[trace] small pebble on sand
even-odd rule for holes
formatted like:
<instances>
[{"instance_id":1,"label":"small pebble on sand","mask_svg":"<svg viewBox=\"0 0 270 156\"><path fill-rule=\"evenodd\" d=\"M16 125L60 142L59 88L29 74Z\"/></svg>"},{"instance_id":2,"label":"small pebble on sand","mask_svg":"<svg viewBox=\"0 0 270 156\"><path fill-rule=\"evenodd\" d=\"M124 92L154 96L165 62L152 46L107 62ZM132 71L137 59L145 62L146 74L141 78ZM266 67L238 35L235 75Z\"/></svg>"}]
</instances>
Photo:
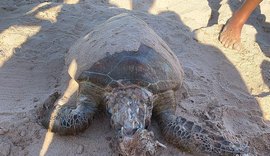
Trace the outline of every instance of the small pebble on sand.
<instances>
[{"instance_id":1,"label":"small pebble on sand","mask_svg":"<svg viewBox=\"0 0 270 156\"><path fill-rule=\"evenodd\" d=\"M33 100L33 102L38 102L39 100L36 96Z\"/></svg>"},{"instance_id":2,"label":"small pebble on sand","mask_svg":"<svg viewBox=\"0 0 270 156\"><path fill-rule=\"evenodd\" d=\"M26 135L26 131L24 130L23 129L20 133L20 136L25 136Z\"/></svg>"},{"instance_id":3,"label":"small pebble on sand","mask_svg":"<svg viewBox=\"0 0 270 156\"><path fill-rule=\"evenodd\" d=\"M84 150L84 146L82 145L78 145L76 152L76 154L82 154Z\"/></svg>"}]
</instances>

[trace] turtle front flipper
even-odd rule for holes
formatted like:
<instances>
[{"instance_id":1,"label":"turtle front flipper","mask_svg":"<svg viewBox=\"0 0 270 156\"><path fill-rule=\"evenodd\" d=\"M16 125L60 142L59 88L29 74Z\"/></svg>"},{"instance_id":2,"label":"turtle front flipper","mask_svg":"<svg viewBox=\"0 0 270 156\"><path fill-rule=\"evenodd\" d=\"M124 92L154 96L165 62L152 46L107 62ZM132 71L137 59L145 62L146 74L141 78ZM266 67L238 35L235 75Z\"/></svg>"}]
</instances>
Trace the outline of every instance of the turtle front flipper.
<instances>
[{"instance_id":1,"label":"turtle front flipper","mask_svg":"<svg viewBox=\"0 0 270 156\"><path fill-rule=\"evenodd\" d=\"M49 97L45 102L41 111L40 116L41 124L50 131L64 135L76 134L83 131L87 128L89 127L91 121L92 121L94 114L97 109L97 105L95 100L87 91L84 86L82 87L80 86L81 89L77 98L77 102L76 106L62 105L57 104L58 99L54 96L59 96L59 94L54 94Z\"/></svg>"},{"instance_id":2,"label":"turtle front flipper","mask_svg":"<svg viewBox=\"0 0 270 156\"><path fill-rule=\"evenodd\" d=\"M178 117L173 114L173 112L168 111L159 114L157 118L163 134L167 140L178 147L182 148L188 152L195 153L204 153L218 155L235 155L244 154L248 152L248 145L242 145L228 141L224 137L220 135L215 134L209 131L204 129L200 126L196 125L194 122L186 120L185 118L178 116Z\"/></svg>"},{"instance_id":3,"label":"turtle front flipper","mask_svg":"<svg viewBox=\"0 0 270 156\"><path fill-rule=\"evenodd\" d=\"M63 135L76 134L85 130L89 126L92 119L96 110L96 106L94 102L90 99L89 99L82 95L80 95L78 99L79 99L77 106L72 106L58 105L54 106L54 103L51 103L51 106L47 107L43 107L45 113L42 113L45 115L41 117L41 122L43 126L53 132L58 133Z\"/></svg>"},{"instance_id":4,"label":"turtle front flipper","mask_svg":"<svg viewBox=\"0 0 270 156\"><path fill-rule=\"evenodd\" d=\"M202 128L201 126L197 125L193 122L179 116L175 116L176 103L174 91L170 90L159 94L158 95L155 101L154 114L158 122L164 136L167 141L171 143L188 152L195 153L205 153L213 155L234 155L247 153L248 149L247 145L242 145L228 141L222 136L214 133Z\"/></svg>"}]
</instances>

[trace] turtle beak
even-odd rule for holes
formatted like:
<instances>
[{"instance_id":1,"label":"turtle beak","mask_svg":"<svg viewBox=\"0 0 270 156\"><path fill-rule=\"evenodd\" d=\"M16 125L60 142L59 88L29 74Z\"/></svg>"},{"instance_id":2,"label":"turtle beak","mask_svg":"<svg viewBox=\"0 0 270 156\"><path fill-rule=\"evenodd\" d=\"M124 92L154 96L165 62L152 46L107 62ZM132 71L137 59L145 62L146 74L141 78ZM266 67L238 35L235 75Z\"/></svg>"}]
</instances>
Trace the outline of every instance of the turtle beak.
<instances>
[{"instance_id":1,"label":"turtle beak","mask_svg":"<svg viewBox=\"0 0 270 156\"><path fill-rule=\"evenodd\" d=\"M118 146L119 152L123 155L154 155L156 152L158 148L167 148L165 145L154 139L154 133L145 129L139 129L132 135L126 135L124 128L122 127L119 133L121 135L118 141Z\"/></svg>"}]
</instances>

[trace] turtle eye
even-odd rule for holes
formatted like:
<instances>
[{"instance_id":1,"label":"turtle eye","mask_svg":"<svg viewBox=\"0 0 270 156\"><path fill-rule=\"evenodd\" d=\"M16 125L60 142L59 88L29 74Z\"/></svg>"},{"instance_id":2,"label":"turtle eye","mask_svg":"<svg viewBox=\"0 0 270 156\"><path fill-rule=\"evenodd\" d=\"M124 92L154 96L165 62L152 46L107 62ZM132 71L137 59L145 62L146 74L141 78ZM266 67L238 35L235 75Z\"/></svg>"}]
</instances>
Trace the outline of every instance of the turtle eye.
<instances>
[{"instance_id":1,"label":"turtle eye","mask_svg":"<svg viewBox=\"0 0 270 156\"><path fill-rule=\"evenodd\" d=\"M112 114L110 109L107 109L106 114L110 116L112 115L110 114Z\"/></svg>"}]
</instances>

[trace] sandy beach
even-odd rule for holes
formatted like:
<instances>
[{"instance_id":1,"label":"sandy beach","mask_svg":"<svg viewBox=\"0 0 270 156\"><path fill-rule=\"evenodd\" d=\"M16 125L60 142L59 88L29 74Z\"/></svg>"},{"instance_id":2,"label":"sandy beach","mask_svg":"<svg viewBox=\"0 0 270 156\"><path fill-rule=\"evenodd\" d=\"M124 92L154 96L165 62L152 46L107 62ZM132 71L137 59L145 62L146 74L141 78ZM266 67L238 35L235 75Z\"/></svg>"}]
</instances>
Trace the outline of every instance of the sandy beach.
<instances>
[{"instance_id":1,"label":"sandy beach","mask_svg":"<svg viewBox=\"0 0 270 156\"><path fill-rule=\"evenodd\" d=\"M224 137L237 142L246 143L250 146L250 155L266 156L270 154L270 17L270 1L263 1L250 17L242 32L242 50L238 51L224 48L218 40L218 36L222 27L243 1L239 0L170 0L164 1L148 0L3 0L0 3L0 156L12 156L25 155L29 156L44 155L48 156L61 155L69 156L78 155L104 156L116 155L109 146L114 135L110 126L108 117L102 113L95 117L93 124L84 132L74 136L62 136L49 132L38 123L36 110L40 107L46 98L60 86L61 74L64 67L65 55L73 44L97 25L101 24L111 17L123 13L129 13L136 16L146 22L168 45L179 59L184 69L184 85L187 90L187 95L184 99L181 93L177 93L177 114L182 116L212 131L221 133ZM191 155L171 145L163 138L155 120L153 120L150 130L154 131L156 138L169 148L158 151L157 155L187 156Z\"/></svg>"}]
</instances>

